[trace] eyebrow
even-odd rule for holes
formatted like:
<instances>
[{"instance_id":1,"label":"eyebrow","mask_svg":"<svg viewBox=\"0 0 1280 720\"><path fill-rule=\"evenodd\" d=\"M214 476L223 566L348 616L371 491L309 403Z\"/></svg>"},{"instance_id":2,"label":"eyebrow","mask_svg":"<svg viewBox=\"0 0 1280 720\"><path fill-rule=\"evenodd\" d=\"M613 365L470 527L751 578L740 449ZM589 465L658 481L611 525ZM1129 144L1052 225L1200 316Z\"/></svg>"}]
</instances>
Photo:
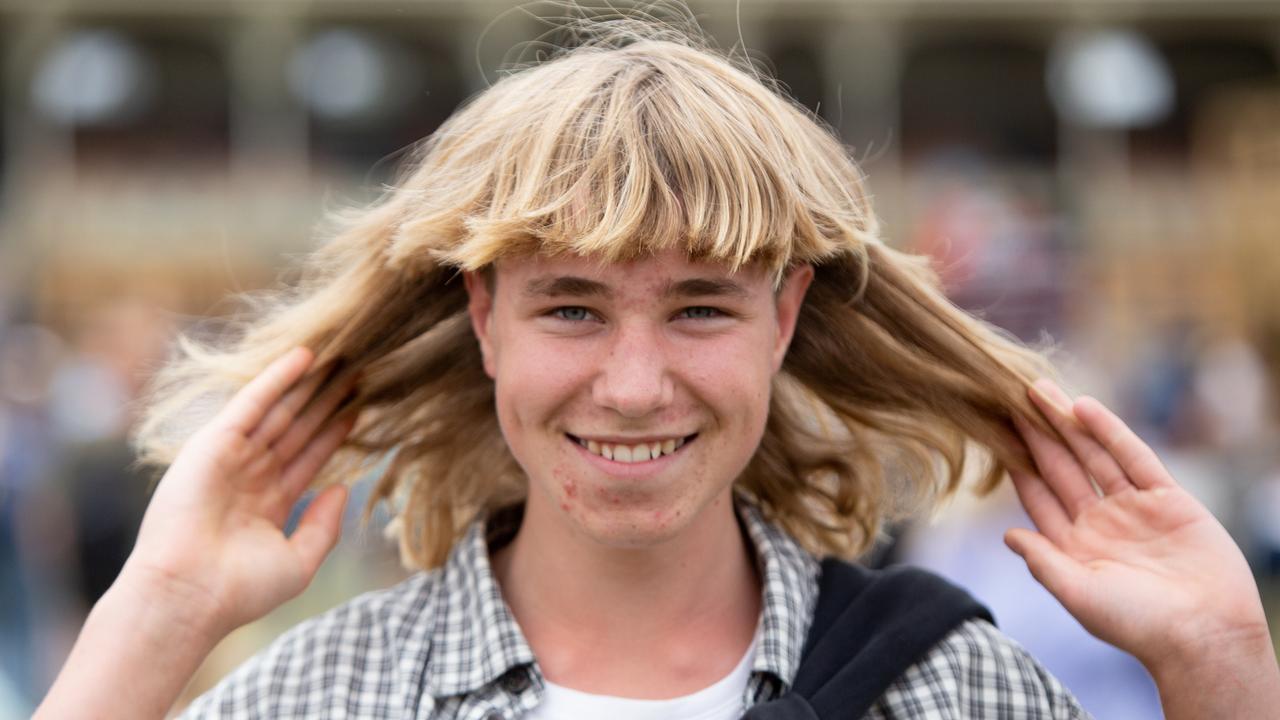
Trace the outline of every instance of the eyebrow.
<instances>
[{"instance_id":1,"label":"eyebrow","mask_svg":"<svg viewBox=\"0 0 1280 720\"><path fill-rule=\"evenodd\" d=\"M554 297L603 297L607 299L614 297L613 289L605 283L578 276L538 277L527 283L524 289L524 295L531 298ZM662 293L663 298L722 297L726 296L744 298L750 294L743 286L729 279L717 278L691 278L675 282L668 282Z\"/></svg>"},{"instance_id":2,"label":"eyebrow","mask_svg":"<svg viewBox=\"0 0 1280 720\"><path fill-rule=\"evenodd\" d=\"M524 295L531 298L572 296L573 297L586 297L599 296L610 298L613 294L612 290L604 283L577 276L561 276L559 277L542 277L531 280L524 288Z\"/></svg>"},{"instance_id":3,"label":"eyebrow","mask_svg":"<svg viewBox=\"0 0 1280 720\"><path fill-rule=\"evenodd\" d=\"M746 298L750 294L744 287L733 281L721 278L692 278L668 284L663 293L663 297L720 297L729 296L741 298Z\"/></svg>"}]
</instances>

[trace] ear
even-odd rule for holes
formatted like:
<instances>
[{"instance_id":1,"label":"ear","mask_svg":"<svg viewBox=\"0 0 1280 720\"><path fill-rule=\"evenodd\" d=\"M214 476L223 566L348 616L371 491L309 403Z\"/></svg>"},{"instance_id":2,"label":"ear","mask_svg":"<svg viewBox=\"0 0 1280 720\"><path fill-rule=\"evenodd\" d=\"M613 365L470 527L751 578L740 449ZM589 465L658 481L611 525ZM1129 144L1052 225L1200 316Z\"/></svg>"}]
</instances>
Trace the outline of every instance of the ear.
<instances>
[{"instance_id":1,"label":"ear","mask_svg":"<svg viewBox=\"0 0 1280 720\"><path fill-rule=\"evenodd\" d=\"M779 371L795 330L797 320L807 290L814 276L813 266L805 264L792 269L784 280L776 298L776 315L778 330L773 359L774 373Z\"/></svg>"},{"instance_id":2,"label":"ear","mask_svg":"<svg viewBox=\"0 0 1280 720\"><path fill-rule=\"evenodd\" d=\"M484 370L491 379L495 378L493 345L490 336L490 326L492 318L495 283L491 286L491 280L482 273L464 270L463 275L465 287L468 294L468 311L473 332L478 340L483 359Z\"/></svg>"}]
</instances>

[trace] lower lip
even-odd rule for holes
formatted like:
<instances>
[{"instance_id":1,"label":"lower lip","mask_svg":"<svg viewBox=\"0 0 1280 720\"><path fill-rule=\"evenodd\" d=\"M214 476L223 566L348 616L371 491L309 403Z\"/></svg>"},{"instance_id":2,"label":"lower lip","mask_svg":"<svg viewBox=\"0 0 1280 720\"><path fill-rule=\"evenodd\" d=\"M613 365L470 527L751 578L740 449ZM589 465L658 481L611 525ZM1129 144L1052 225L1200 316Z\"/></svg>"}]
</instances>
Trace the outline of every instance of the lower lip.
<instances>
[{"instance_id":1,"label":"lower lip","mask_svg":"<svg viewBox=\"0 0 1280 720\"><path fill-rule=\"evenodd\" d=\"M569 443L583 455L587 461L591 463L605 473L613 476L625 478L635 478L649 476L661 471L683 456L685 447L693 442L687 442L673 454L664 454L658 458L640 462L626 463L615 461L593 453L569 437L565 436L565 441Z\"/></svg>"}]
</instances>

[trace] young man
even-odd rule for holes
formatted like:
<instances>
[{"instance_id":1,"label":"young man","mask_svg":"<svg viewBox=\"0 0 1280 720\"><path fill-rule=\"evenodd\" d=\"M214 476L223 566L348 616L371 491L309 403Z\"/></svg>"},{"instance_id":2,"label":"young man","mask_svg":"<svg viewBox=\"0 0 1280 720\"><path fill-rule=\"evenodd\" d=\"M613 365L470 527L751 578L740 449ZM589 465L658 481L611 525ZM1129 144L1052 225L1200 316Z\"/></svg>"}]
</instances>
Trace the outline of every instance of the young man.
<instances>
[{"instance_id":1,"label":"young man","mask_svg":"<svg viewBox=\"0 0 1280 720\"><path fill-rule=\"evenodd\" d=\"M1030 385L1044 361L946 303L923 262L882 245L854 165L827 131L748 72L709 52L667 39L589 45L498 82L434 135L402 185L312 258L305 281L223 353L195 348L163 378L139 443L157 459L173 459L154 496L129 565L90 618L40 716L161 717L216 640L301 591L335 541L346 490L339 484L320 493L290 538L279 530L293 502L320 474L353 477L352 465L395 454L376 494L394 504L404 557L424 571L398 587L363 596L292 630L188 709L192 717L735 718L785 696L795 686L826 571L819 558L864 549L899 495L931 498L956 489L969 444L983 445L994 460L987 484L1009 471L1040 532L1011 531L1009 541L1035 574L1090 630L1136 655L1154 673L1170 716L1260 717L1280 699L1280 678L1249 569L1219 524L1173 482L1146 446L1094 400L1072 401L1050 384ZM1067 691L986 620L958 621L878 692L867 717L1082 717ZM237 390L197 432L166 431L196 401Z\"/></svg>"}]
</instances>

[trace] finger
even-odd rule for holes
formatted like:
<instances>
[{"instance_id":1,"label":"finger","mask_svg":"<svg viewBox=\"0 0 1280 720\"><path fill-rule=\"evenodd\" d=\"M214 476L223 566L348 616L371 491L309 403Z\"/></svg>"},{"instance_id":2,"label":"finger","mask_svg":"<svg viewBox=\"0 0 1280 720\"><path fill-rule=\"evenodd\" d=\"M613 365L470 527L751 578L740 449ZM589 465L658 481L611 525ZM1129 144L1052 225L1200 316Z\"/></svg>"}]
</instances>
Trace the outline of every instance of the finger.
<instances>
[{"instance_id":1,"label":"finger","mask_svg":"<svg viewBox=\"0 0 1280 720\"><path fill-rule=\"evenodd\" d=\"M1144 489L1163 487L1173 487L1178 485L1153 450L1144 442L1117 416L1096 399L1082 396L1075 404L1074 410L1076 415L1117 461L1134 485Z\"/></svg>"},{"instance_id":2,"label":"finger","mask_svg":"<svg viewBox=\"0 0 1280 720\"><path fill-rule=\"evenodd\" d=\"M1070 519L1074 520L1080 513L1099 500L1097 493L1076 456L1058 440L1043 432L1022 417L1014 416L1014 423L1028 445L1047 490L1053 494Z\"/></svg>"},{"instance_id":3,"label":"finger","mask_svg":"<svg viewBox=\"0 0 1280 720\"><path fill-rule=\"evenodd\" d=\"M340 535L342 518L348 494L346 486L339 484L328 487L314 498L304 512L295 531L289 538L289 542L303 566L305 576L309 579L314 576L320 565L335 545Z\"/></svg>"},{"instance_id":4,"label":"finger","mask_svg":"<svg viewBox=\"0 0 1280 720\"><path fill-rule=\"evenodd\" d=\"M1132 488L1132 483L1111 453L1093 437L1089 430L1081 424L1072 411L1073 402L1069 396L1048 379L1042 379L1033 384L1031 397L1046 417L1065 439L1073 452L1106 495Z\"/></svg>"},{"instance_id":5,"label":"finger","mask_svg":"<svg viewBox=\"0 0 1280 720\"><path fill-rule=\"evenodd\" d=\"M1037 528L1054 542L1060 544L1064 541L1070 529L1072 520L1058 498L1042 478L1029 474L1011 471L1010 476L1019 499L1030 518Z\"/></svg>"},{"instance_id":6,"label":"finger","mask_svg":"<svg viewBox=\"0 0 1280 720\"><path fill-rule=\"evenodd\" d=\"M284 392L298 380L310 365L314 358L310 350L304 347L297 347L274 361L235 394L218 415L217 421L247 437L279 399Z\"/></svg>"},{"instance_id":7,"label":"finger","mask_svg":"<svg viewBox=\"0 0 1280 720\"><path fill-rule=\"evenodd\" d=\"M343 401L350 396L351 390L355 387L354 379L349 378L338 382L331 382L299 415L276 442L273 448L285 464L292 460L321 428Z\"/></svg>"},{"instance_id":8,"label":"finger","mask_svg":"<svg viewBox=\"0 0 1280 720\"><path fill-rule=\"evenodd\" d=\"M306 406L325 379L326 372L314 372L308 377L303 378L287 391L268 411L257 427L253 429L251 438L264 447L272 447L293 423L296 416Z\"/></svg>"},{"instance_id":9,"label":"finger","mask_svg":"<svg viewBox=\"0 0 1280 720\"><path fill-rule=\"evenodd\" d=\"M1063 606L1074 614L1079 607L1080 592L1087 584L1087 569L1060 549L1042 534L1023 528L1014 528L1005 533L1005 544L1025 561L1033 577L1061 602Z\"/></svg>"},{"instance_id":10,"label":"finger","mask_svg":"<svg viewBox=\"0 0 1280 720\"><path fill-rule=\"evenodd\" d=\"M281 486L285 497L291 502L309 486L319 472L340 446L356 422L356 414L334 417L311 439L297 456L285 467L281 480Z\"/></svg>"}]
</instances>

